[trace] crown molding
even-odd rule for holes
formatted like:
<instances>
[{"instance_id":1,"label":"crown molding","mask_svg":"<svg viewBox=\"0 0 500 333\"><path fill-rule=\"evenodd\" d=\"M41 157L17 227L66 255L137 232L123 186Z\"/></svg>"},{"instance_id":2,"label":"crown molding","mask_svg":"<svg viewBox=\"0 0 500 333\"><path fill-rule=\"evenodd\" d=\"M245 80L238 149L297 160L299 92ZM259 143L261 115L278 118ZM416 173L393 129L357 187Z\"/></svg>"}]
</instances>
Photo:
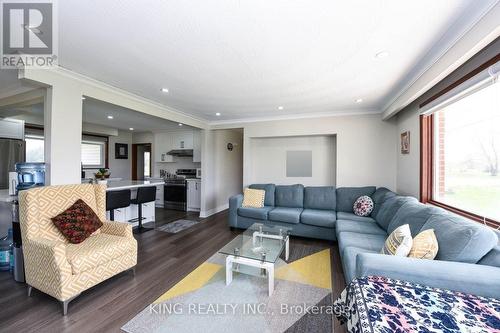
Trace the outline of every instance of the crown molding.
<instances>
[{"instance_id":1,"label":"crown molding","mask_svg":"<svg viewBox=\"0 0 500 333\"><path fill-rule=\"evenodd\" d=\"M234 119L230 119L218 121L212 121L208 123L212 127L216 126L233 125L258 122L289 120L301 119L320 118L330 117L351 116L374 115L380 115L382 112L382 110L372 109L364 109L362 110L355 110L335 111L316 113L308 113L294 114L275 116L271 116L253 117Z\"/></svg>"},{"instance_id":2,"label":"crown molding","mask_svg":"<svg viewBox=\"0 0 500 333\"><path fill-rule=\"evenodd\" d=\"M456 28L459 22L455 22L423 58L423 60L412 69L409 75L413 79L403 84L402 88L386 103L383 109L383 119L386 120L396 114L465 62L481 49L495 39L491 36L498 36L499 26L495 29L490 29L487 34L483 32L481 40L467 41L467 37L475 30L484 30L485 28L481 26L481 21L485 20L487 15L494 11L500 11L498 4L500 0L492 2L475 16L458 34L452 35L453 28ZM466 55L462 52L460 57L452 55L454 49L461 43L467 45ZM495 24L495 14L492 20L483 24L486 26L491 23ZM439 50L434 50L440 45L445 45L445 47ZM468 11L461 18L472 15ZM430 73L434 69L440 73ZM443 67L439 70L434 68L439 66ZM470 5L475 7L475 3Z\"/></svg>"},{"instance_id":3,"label":"crown molding","mask_svg":"<svg viewBox=\"0 0 500 333\"><path fill-rule=\"evenodd\" d=\"M73 71L64 67L59 66L49 69L19 69L19 77L23 79L32 80L50 85L55 81L57 77L67 79L78 83L82 88L82 95L87 97L94 98L98 100L103 100L92 93L91 88L95 89L100 92L105 92L145 106L153 108L157 110L178 116L180 119L168 120L183 122L187 122L187 125L204 128L208 125L208 120L188 114L179 110L130 92L118 87ZM134 110L134 108L121 105L120 106ZM191 119L192 123L188 123ZM104 102L109 102L105 100Z\"/></svg>"}]
</instances>

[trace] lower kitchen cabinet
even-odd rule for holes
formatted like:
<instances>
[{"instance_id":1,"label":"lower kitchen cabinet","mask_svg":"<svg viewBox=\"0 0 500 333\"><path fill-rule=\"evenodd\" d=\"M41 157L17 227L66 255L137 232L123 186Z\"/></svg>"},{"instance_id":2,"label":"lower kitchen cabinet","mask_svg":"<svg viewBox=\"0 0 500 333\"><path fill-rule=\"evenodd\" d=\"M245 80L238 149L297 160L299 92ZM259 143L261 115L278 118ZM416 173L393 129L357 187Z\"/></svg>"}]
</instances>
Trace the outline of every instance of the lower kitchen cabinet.
<instances>
[{"instance_id":1,"label":"lower kitchen cabinet","mask_svg":"<svg viewBox=\"0 0 500 333\"><path fill-rule=\"evenodd\" d=\"M190 211L200 211L201 205L201 179L188 179L187 182L187 210Z\"/></svg>"},{"instance_id":2,"label":"lower kitchen cabinet","mask_svg":"<svg viewBox=\"0 0 500 333\"><path fill-rule=\"evenodd\" d=\"M138 205L131 204L130 206L125 208L115 209L114 214L114 219L115 221L132 223L133 226L139 225L137 220L138 216ZM142 223L153 222L155 221L155 202L150 202L142 204L142 213L143 219ZM107 219L111 218L109 212L107 212Z\"/></svg>"}]
</instances>

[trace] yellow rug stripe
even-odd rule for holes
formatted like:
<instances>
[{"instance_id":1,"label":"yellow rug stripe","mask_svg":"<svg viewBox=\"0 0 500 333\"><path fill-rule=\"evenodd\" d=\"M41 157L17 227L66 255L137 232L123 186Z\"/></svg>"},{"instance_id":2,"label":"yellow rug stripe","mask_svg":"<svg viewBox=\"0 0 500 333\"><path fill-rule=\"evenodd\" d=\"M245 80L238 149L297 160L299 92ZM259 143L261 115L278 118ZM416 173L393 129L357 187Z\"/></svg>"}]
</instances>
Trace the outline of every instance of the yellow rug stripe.
<instances>
[{"instance_id":1,"label":"yellow rug stripe","mask_svg":"<svg viewBox=\"0 0 500 333\"><path fill-rule=\"evenodd\" d=\"M330 250L326 249L295 261L287 265L278 268L275 272L275 278L290 281L306 284L321 288L330 289L332 288L331 279L331 271Z\"/></svg>"},{"instance_id":2,"label":"yellow rug stripe","mask_svg":"<svg viewBox=\"0 0 500 333\"><path fill-rule=\"evenodd\" d=\"M167 300L184 294L198 289L204 286L219 270L223 268L223 266L207 262L205 262L199 266L174 286L156 300L155 299L154 304L166 301Z\"/></svg>"}]
</instances>

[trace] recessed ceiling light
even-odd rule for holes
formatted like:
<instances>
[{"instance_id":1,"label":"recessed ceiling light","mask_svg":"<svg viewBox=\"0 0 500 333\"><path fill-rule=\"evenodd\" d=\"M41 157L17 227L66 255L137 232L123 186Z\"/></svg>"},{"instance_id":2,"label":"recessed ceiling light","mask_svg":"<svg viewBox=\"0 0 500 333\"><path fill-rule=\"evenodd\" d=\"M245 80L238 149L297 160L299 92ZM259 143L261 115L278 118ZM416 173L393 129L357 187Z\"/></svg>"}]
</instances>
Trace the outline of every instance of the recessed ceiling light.
<instances>
[{"instance_id":1,"label":"recessed ceiling light","mask_svg":"<svg viewBox=\"0 0 500 333\"><path fill-rule=\"evenodd\" d=\"M278 110L282 110L285 108L282 106L278 106L277 110L278 108Z\"/></svg>"},{"instance_id":2,"label":"recessed ceiling light","mask_svg":"<svg viewBox=\"0 0 500 333\"><path fill-rule=\"evenodd\" d=\"M169 91L169 89L167 88L162 88L161 91L165 93L168 93Z\"/></svg>"},{"instance_id":3,"label":"recessed ceiling light","mask_svg":"<svg viewBox=\"0 0 500 333\"><path fill-rule=\"evenodd\" d=\"M83 96L82 97L81 99L84 100L87 98Z\"/></svg>"},{"instance_id":4,"label":"recessed ceiling light","mask_svg":"<svg viewBox=\"0 0 500 333\"><path fill-rule=\"evenodd\" d=\"M108 115L107 117L108 119L112 119L115 118L111 115Z\"/></svg>"},{"instance_id":5,"label":"recessed ceiling light","mask_svg":"<svg viewBox=\"0 0 500 333\"><path fill-rule=\"evenodd\" d=\"M389 54L389 52L387 51L381 51L377 53L376 53L375 57L381 59L379 58L384 58L388 56Z\"/></svg>"},{"instance_id":6,"label":"recessed ceiling light","mask_svg":"<svg viewBox=\"0 0 500 333\"><path fill-rule=\"evenodd\" d=\"M178 126L183 126L183 124L181 123L179 123Z\"/></svg>"},{"instance_id":7,"label":"recessed ceiling light","mask_svg":"<svg viewBox=\"0 0 500 333\"><path fill-rule=\"evenodd\" d=\"M129 130L132 131L135 129L131 127L130 126Z\"/></svg>"},{"instance_id":8,"label":"recessed ceiling light","mask_svg":"<svg viewBox=\"0 0 500 333\"><path fill-rule=\"evenodd\" d=\"M221 113L218 112L214 114L217 116L221 116Z\"/></svg>"},{"instance_id":9,"label":"recessed ceiling light","mask_svg":"<svg viewBox=\"0 0 500 333\"><path fill-rule=\"evenodd\" d=\"M362 103L363 101L363 99L362 98L358 98L358 100L357 98L355 102L358 103Z\"/></svg>"}]
</instances>

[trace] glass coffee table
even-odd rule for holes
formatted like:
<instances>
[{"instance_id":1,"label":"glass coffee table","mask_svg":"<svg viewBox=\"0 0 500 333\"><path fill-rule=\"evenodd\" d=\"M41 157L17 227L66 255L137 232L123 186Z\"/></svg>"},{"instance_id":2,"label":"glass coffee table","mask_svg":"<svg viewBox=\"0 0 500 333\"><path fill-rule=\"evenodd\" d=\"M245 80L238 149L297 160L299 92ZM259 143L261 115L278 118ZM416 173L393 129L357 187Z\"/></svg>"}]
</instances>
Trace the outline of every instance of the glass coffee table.
<instances>
[{"instance_id":1,"label":"glass coffee table","mask_svg":"<svg viewBox=\"0 0 500 333\"><path fill-rule=\"evenodd\" d=\"M234 272L253 275L268 278L268 293L270 297L274 290L274 264L285 249L285 260L288 260L289 254L289 233L293 229L279 226L271 226L258 223L255 223L225 246L218 252L226 256L226 286L232 282Z\"/></svg>"}]
</instances>

